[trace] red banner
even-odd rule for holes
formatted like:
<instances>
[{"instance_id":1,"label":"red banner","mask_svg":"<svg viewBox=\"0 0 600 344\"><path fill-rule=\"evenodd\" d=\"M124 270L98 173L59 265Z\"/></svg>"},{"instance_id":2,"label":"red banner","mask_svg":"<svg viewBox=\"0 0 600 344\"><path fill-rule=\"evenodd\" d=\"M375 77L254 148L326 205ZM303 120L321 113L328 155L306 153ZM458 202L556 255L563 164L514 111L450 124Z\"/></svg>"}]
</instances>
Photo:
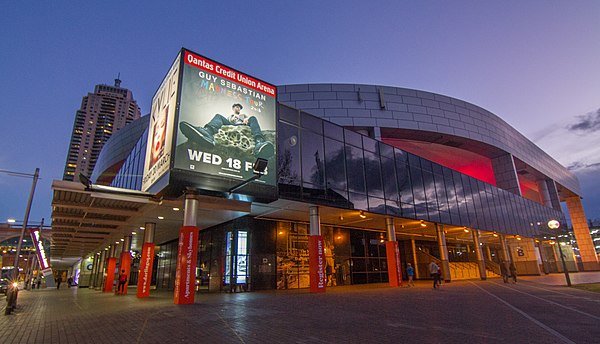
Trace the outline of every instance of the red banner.
<instances>
[{"instance_id":1,"label":"red banner","mask_svg":"<svg viewBox=\"0 0 600 344\"><path fill-rule=\"evenodd\" d=\"M112 292L113 290L114 276L115 275L116 263L117 259L114 257L112 257L107 259L107 273L105 281L105 285L103 291L104 292Z\"/></svg>"},{"instance_id":2,"label":"red banner","mask_svg":"<svg viewBox=\"0 0 600 344\"><path fill-rule=\"evenodd\" d=\"M188 64L204 70L210 73L215 74L223 78L236 82L272 97L276 97L276 87L225 66L211 60L190 52L186 50L184 57L184 62Z\"/></svg>"},{"instance_id":3,"label":"red banner","mask_svg":"<svg viewBox=\"0 0 600 344\"><path fill-rule=\"evenodd\" d=\"M399 255L398 242L396 241L386 241L386 252L388 269L389 285L392 287L397 287L402 285L402 275L400 259Z\"/></svg>"},{"instance_id":4,"label":"red banner","mask_svg":"<svg viewBox=\"0 0 600 344\"><path fill-rule=\"evenodd\" d=\"M153 266L154 258L154 251L155 247L154 243L144 243L143 245L139 271L138 278L137 292L136 295L138 298L142 298L149 297Z\"/></svg>"},{"instance_id":5,"label":"red banner","mask_svg":"<svg viewBox=\"0 0 600 344\"><path fill-rule=\"evenodd\" d=\"M322 236L318 235L311 235L309 238L309 263L310 285L310 292L313 293L326 292L326 284L325 265L326 263L324 251L324 242Z\"/></svg>"},{"instance_id":6,"label":"red banner","mask_svg":"<svg viewBox=\"0 0 600 344\"><path fill-rule=\"evenodd\" d=\"M194 302L196 275L196 268L198 244L198 227L192 226L185 226L180 228L180 234L178 248L178 255L175 281L174 304L193 304Z\"/></svg>"},{"instance_id":7,"label":"red banner","mask_svg":"<svg viewBox=\"0 0 600 344\"><path fill-rule=\"evenodd\" d=\"M120 262L120 268L119 277L122 272L124 269L124 273L127 277L127 280L124 287L123 292L122 294L126 295L129 283L130 274L132 258L130 252L123 252L121 253Z\"/></svg>"}]
</instances>

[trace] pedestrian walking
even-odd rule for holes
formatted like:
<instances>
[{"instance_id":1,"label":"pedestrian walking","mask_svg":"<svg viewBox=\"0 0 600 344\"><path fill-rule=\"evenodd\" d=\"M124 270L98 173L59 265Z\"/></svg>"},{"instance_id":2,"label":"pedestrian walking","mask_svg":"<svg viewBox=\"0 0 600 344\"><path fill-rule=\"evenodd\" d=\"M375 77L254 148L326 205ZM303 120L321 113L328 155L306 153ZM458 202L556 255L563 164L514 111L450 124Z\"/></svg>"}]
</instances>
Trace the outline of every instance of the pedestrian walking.
<instances>
[{"instance_id":1,"label":"pedestrian walking","mask_svg":"<svg viewBox=\"0 0 600 344\"><path fill-rule=\"evenodd\" d=\"M500 265L500 270L501 276L504 282L504 283L508 283L509 274L507 266L507 262L503 260L499 265Z\"/></svg>"},{"instance_id":2,"label":"pedestrian walking","mask_svg":"<svg viewBox=\"0 0 600 344\"><path fill-rule=\"evenodd\" d=\"M408 287L413 286L414 286L414 269L411 264L412 263L407 263L407 270L408 284L407 282Z\"/></svg>"},{"instance_id":3,"label":"pedestrian walking","mask_svg":"<svg viewBox=\"0 0 600 344\"><path fill-rule=\"evenodd\" d=\"M124 270L121 270L121 274L119 276L118 281L118 285L117 294L124 294L125 284L127 283L128 277Z\"/></svg>"},{"instance_id":4,"label":"pedestrian walking","mask_svg":"<svg viewBox=\"0 0 600 344\"><path fill-rule=\"evenodd\" d=\"M430 274L433 279L433 288L436 289L438 288L439 284L439 273L438 275L439 267L434 260L430 262L429 267Z\"/></svg>"},{"instance_id":5,"label":"pedestrian walking","mask_svg":"<svg viewBox=\"0 0 600 344\"><path fill-rule=\"evenodd\" d=\"M59 275L56 279L57 290L61 289L60 288L60 284L62 283L62 277Z\"/></svg>"},{"instance_id":6,"label":"pedestrian walking","mask_svg":"<svg viewBox=\"0 0 600 344\"><path fill-rule=\"evenodd\" d=\"M515 267L514 262L511 262L509 267L510 273L512 277L513 283L516 283L517 281L517 274L516 265Z\"/></svg>"}]
</instances>

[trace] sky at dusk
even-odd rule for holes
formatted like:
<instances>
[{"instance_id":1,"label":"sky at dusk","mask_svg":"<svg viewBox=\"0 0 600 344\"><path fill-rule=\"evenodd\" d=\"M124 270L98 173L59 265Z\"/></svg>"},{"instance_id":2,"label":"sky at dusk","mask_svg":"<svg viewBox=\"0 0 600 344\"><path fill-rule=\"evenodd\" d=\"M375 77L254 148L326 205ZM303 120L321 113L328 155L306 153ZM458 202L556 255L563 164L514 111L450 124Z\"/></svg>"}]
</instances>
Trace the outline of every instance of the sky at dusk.
<instances>
[{"instance_id":1,"label":"sky at dusk","mask_svg":"<svg viewBox=\"0 0 600 344\"><path fill-rule=\"evenodd\" d=\"M119 72L123 86L132 91L144 114L149 113L151 98L182 46L276 85L302 83L363 83L413 88L455 97L480 106L499 116L576 174L582 185L584 206L588 218L600 218L600 27L600 1L185 1L19 2L3 2L0 26L0 91L3 101L0 111L0 169L29 173L39 166L41 178L36 190L30 221L49 220L51 212L51 181L62 178L74 117L83 97L98 84L111 84ZM0 223L11 217L22 221L32 179L0 174Z\"/></svg>"}]
</instances>

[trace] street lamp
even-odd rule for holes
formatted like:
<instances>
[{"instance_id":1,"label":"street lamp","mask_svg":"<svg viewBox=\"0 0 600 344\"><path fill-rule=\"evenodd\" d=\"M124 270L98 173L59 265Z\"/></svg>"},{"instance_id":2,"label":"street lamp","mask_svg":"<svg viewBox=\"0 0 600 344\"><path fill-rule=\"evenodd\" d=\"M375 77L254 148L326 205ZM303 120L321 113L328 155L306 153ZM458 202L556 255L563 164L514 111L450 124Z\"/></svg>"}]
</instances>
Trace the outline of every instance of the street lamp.
<instances>
[{"instance_id":1,"label":"street lamp","mask_svg":"<svg viewBox=\"0 0 600 344\"><path fill-rule=\"evenodd\" d=\"M36 186L39 176L39 168L36 168L34 174L30 174L10 171L4 170L0 170L0 172L15 176L24 177L28 177L33 178L31 189L26 209L22 228L16 250L15 258L14 263L15 267L14 274L14 281L18 281L19 271L18 265L19 261L19 257L24 236L26 230L30 212L33 198Z\"/></svg>"},{"instance_id":2,"label":"street lamp","mask_svg":"<svg viewBox=\"0 0 600 344\"><path fill-rule=\"evenodd\" d=\"M563 252L561 246L561 244L558 239L558 235L557 234L557 239L559 251L562 263L566 281L567 282L567 286L571 287L571 282L568 270L565 261ZM560 224L559 221L555 220L550 220L547 225L551 229L556 229L560 228Z\"/></svg>"}]
</instances>

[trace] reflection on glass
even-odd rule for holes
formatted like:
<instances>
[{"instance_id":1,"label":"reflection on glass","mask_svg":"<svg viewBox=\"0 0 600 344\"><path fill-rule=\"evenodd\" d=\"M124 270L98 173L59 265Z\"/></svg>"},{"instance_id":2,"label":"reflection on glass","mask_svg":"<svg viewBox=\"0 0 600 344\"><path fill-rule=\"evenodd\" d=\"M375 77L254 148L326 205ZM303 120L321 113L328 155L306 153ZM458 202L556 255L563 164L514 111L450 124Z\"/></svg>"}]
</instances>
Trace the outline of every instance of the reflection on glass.
<instances>
[{"instance_id":1,"label":"reflection on glass","mask_svg":"<svg viewBox=\"0 0 600 344\"><path fill-rule=\"evenodd\" d=\"M319 134L323 134L323 120L319 118L301 111L301 126L306 129L309 129Z\"/></svg>"},{"instance_id":2,"label":"reflection on glass","mask_svg":"<svg viewBox=\"0 0 600 344\"><path fill-rule=\"evenodd\" d=\"M279 123L279 132L277 136L278 142L278 173L279 183L291 185L300 185L300 153L298 141L299 139L298 128L282 123Z\"/></svg>"},{"instance_id":3,"label":"reflection on glass","mask_svg":"<svg viewBox=\"0 0 600 344\"><path fill-rule=\"evenodd\" d=\"M348 171L352 172L348 174L348 185L349 191L356 193L366 193L365 183L364 166L363 152L361 149L351 146L346 145L345 149L346 155L346 167Z\"/></svg>"},{"instance_id":4,"label":"reflection on glass","mask_svg":"<svg viewBox=\"0 0 600 344\"><path fill-rule=\"evenodd\" d=\"M369 196L373 196L383 198L384 196L382 184L382 180L381 169L379 158L375 153L365 151L364 154L366 174L367 190Z\"/></svg>"},{"instance_id":5,"label":"reflection on glass","mask_svg":"<svg viewBox=\"0 0 600 344\"><path fill-rule=\"evenodd\" d=\"M302 175L303 183L306 184L312 185L313 188L324 189L325 183L324 156L323 137L307 130L302 130L301 152L302 156Z\"/></svg>"}]
</instances>

